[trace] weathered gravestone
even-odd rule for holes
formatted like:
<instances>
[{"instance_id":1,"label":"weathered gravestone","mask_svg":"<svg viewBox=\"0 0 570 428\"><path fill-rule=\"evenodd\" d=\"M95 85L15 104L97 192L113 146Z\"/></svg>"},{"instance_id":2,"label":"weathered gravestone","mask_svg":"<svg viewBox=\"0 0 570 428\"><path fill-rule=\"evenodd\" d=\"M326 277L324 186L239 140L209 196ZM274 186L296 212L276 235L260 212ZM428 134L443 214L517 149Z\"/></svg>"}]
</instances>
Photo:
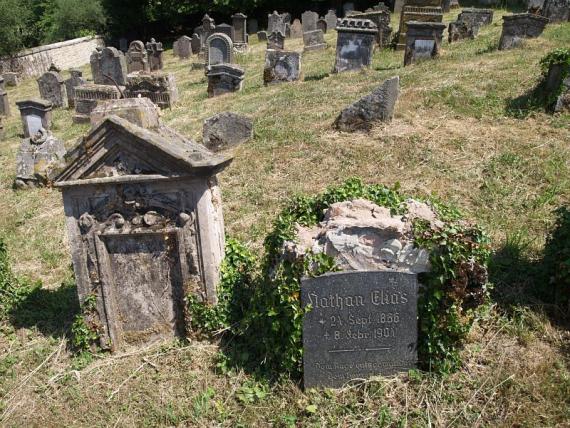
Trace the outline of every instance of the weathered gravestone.
<instances>
[{"instance_id":1,"label":"weathered gravestone","mask_svg":"<svg viewBox=\"0 0 570 428\"><path fill-rule=\"evenodd\" d=\"M194 33L191 40L191 46L192 52L194 55L198 55L200 53L202 46L201 36L199 34L195 33Z\"/></svg>"},{"instance_id":2,"label":"weathered gravestone","mask_svg":"<svg viewBox=\"0 0 570 428\"><path fill-rule=\"evenodd\" d=\"M68 99L64 80L58 72L48 71L41 76L37 81L41 98L50 101L55 108L59 107L66 108L68 107Z\"/></svg>"},{"instance_id":3,"label":"weathered gravestone","mask_svg":"<svg viewBox=\"0 0 570 428\"><path fill-rule=\"evenodd\" d=\"M417 309L418 291L417 274L383 271L357 271L326 274L320 277L304 279L301 284L301 305L308 310L303 319L303 349L304 387L341 387L352 379L364 379L376 375L389 375L415 368L417 363L418 322Z\"/></svg>"},{"instance_id":4,"label":"weathered gravestone","mask_svg":"<svg viewBox=\"0 0 570 428\"><path fill-rule=\"evenodd\" d=\"M224 232L221 201L216 175L230 163L231 159L213 154L206 149L164 126L157 130L143 128L115 116L109 116L86 136L67 155L68 163L56 178L54 185L62 190L67 229L80 303L95 298L95 310L84 314L89 324L98 326L101 347L114 351L159 340L186 336L185 300L190 294L209 304L217 304L217 289L224 246Z\"/></svg>"},{"instance_id":5,"label":"weathered gravestone","mask_svg":"<svg viewBox=\"0 0 570 428\"><path fill-rule=\"evenodd\" d=\"M331 9L332 10L328 10L328 11L324 18L327 24L327 28L332 30L336 28L337 22L337 16L335 11Z\"/></svg>"},{"instance_id":6,"label":"weathered gravestone","mask_svg":"<svg viewBox=\"0 0 570 428\"><path fill-rule=\"evenodd\" d=\"M241 50L246 47L248 43L247 22L247 16L241 13L237 13L232 16L232 26L234 29L234 40L233 38L234 47Z\"/></svg>"},{"instance_id":7,"label":"weathered gravestone","mask_svg":"<svg viewBox=\"0 0 570 428\"><path fill-rule=\"evenodd\" d=\"M314 31L318 29L317 26L317 22L319 18L319 17L318 13L311 11L306 11L302 14L301 18L302 26L304 34L305 32Z\"/></svg>"},{"instance_id":8,"label":"weathered gravestone","mask_svg":"<svg viewBox=\"0 0 570 428\"><path fill-rule=\"evenodd\" d=\"M0 116L10 116L10 107L7 90L5 90L3 77L0 76Z\"/></svg>"},{"instance_id":9,"label":"weathered gravestone","mask_svg":"<svg viewBox=\"0 0 570 428\"><path fill-rule=\"evenodd\" d=\"M160 110L158 106L152 102L150 98L143 97L139 98L127 98L115 100L111 100L103 102L94 109L90 117L90 123L93 129L104 121L107 116L113 115L124 119L142 128L149 129L157 129L161 126L160 117Z\"/></svg>"},{"instance_id":10,"label":"weathered gravestone","mask_svg":"<svg viewBox=\"0 0 570 428\"><path fill-rule=\"evenodd\" d=\"M36 134L40 129L49 130L51 129L52 111L52 105L50 101L39 99L27 99L25 100L17 101L16 104L19 109L23 126L24 137L28 138Z\"/></svg>"},{"instance_id":11,"label":"weathered gravestone","mask_svg":"<svg viewBox=\"0 0 570 428\"><path fill-rule=\"evenodd\" d=\"M86 79L83 78L83 72L78 69L71 69L70 72L71 77L65 80L65 84L69 107L75 107L75 88L79 86L83 85L87 83Z\"/></svg>"},{"instance_id":12,"label":"weathered gravestone","mask_svg":"<svg viewBox=\"0 0 570 428\"><path fill-rule=\"evenodd\" d=\"M423 22L409 21L407 24L407 29L406 46L404 58L404 66L410 65L417 61L421 60L430 59L438 56L443 36L443 32L447 26L443 23L433 22Z\"/></svg>"},{"instance_id":13,"label":"weathered gravestone","mask_svg":"<svg viewBox=\"0 0 570 428\"><path fill-rule=\"evenodd\" d=\"M539 37L550 20L541 16L525 13L517 14L503 16L503 25L501 37L499 43L499 50L511 49L520 46L525 38L534 38Z\"/></svg>"},{"instance_id":14,"label":"weathered gravestone","mask_svg":"<svg viewBox=\"0 0 570 428\"><path fill-rule=\"evenodd\" d=\"M317 29L321 30L325 35L327 31L327 22L323 19L319 19L317 22Z\"/></svg>"},{"instance_id":15,"label":"weathered gravestone","mask_svg":"<svg viewBox=\"0 0 570 428\"><path fill-rule=\"evenodd\" d=\"M210 151L217 152L235 147L248 141L253 137L253 123L251 119L247 117L230 112L223 112L209 118L204 121L203 128L203 143Z\"/></svg>"},{"instance_id":16,"label":"weathered gravestone","mask_svg":"<svg viewBox=\"0 0 570 428\"><path fill-rule=\"evenodd\" d=\"M219 33L215 33L207 38L205 47L206 51L206 69L217 64L230 64L234 62L233 51L233 43L230 37L225 34Z\"/></svg>"},{"instance_id":17,"label":"weathered gravestone","mask_svg":"<svg viewBox=\"0 0 570 428\"><path fill-rule=\"evenodd\" d=\"M469 23L472 25L480 27L492 24L494 12L493 9L467 8L462 10L458 17L458 21Z\"/></svg>"},{"instance_id":18,"label":"weathered gravestone","mask_svg":"<svg viewBox=\"0 0 570 428\"><path fill-rule=\"evenodd\" d=\"M390 11L382 2L380 4L371 9L367 9L364 13L352 13L349 18L360 19L367 19L373 22L378 28L376 39L378 46L382 48L388 47L391 43L392 29L390 25L391 20Z\"/></svg>"},{"instance_id":19,"label":"weathered gravestone","mask_svg":"<svg viewBox=\"0 0 570 428\"><path fill-rule=\"evenodd\" d=\"M19 86L20 82L20 77L19 73L15 72L3 72L1 77L5 78L4 79L5 85L11 87L15 87Z\"/></svg>"},{"instance_id":20,"label":"weathered gravestone","mask_svg":"<svg viewBox=\"0 0 570 428\"><path fill-rule=\"evenodd\" d=\"M273 32L281 32L285 36L285 25L284 16L274 11L272 14L268 15L268 20L267 33L270 34Z\"/></svg>"},{"instance_id":21,"label":"weathered gravestone","mask_svg":"<svg viewBox=\"0 0 570 428\"><path fill-rule=\"evenodd\" d=\"M258 32L259 28L258 20L254 18L249 18L247 21L247 29L249 34L255 34Z\"/></svg>"},{"instance_id":22,"label":"weathered gravestone","mask_svg":"<svg viewBox=\"0 0 570 428\"><path fill-rule=\"evenodd\" d=\"M570 111L570 64L553 63L549 66L544 87L546 97L552 99L553 94L556 98L553 108L554 112Z\"/></svg>"},{"instance_id":23,"label":"weathered gravestone","mask_svg":"<svg viewBox=\"0 0 570 428\"><path fill-rule=\"evenodd\" d=\"M360 69L364 67L370 66L375 43L378 30L376 25L370 20L347 18L338 21L336 29L338 33L334 72L340 72Z\"/></svg>"},{"instance_id":24,"label":"weathered gravestone","mask_svg":"<svg viewBox=\"0 0 570 428\"><path fill-rule=\"evenodd\" d=\"M158 42L153 38L151 38L151 41L146 43L146 48L148 56L149 65L150 71L157 71L162 70L163 66L163 62L162 55L164 51L162 43Z\"/></svg>"},{"instance_id":25,"label":"weathered gravestone","mask_svg":"<svg viewBox=\"0 0 570 428\"><path fill-rule=\"evenodd\" d=\"M173 52L173 56L178 57L179 57L178 40L177 40L173 42L173 49L172 47Z\"/></svg>"},{"instance_id":26,"label":"weathered gravestone","mask_svg":"<svg viewBox=\"0 0 570 428\"><path fill-rule=\"evenodd\" d=\"M124 93L124 97L131 98L143 97L151 99L155 104L161 108L170 108L175 104L178 99L178 91L173 73L155 72L147 74L143 73L128 74L127 83Z\"/></svg>"},{"instance_id":27,"label":"weathered gravestone","mask_svg":"<svg viewBox=\"0 0 570 428\"><path fill-rule=\"evenodd\" d=\"M14 188L21 189L46 186L51 180L50 179L53 170L64 166L64 158L66 151L63 142L54 137L50 132L41 128L29 138L23 138L16 156L16 177L14 183Z\"/></svg>"},{"instance_id":28,"label":"weathered gravestone","mask_svg":"<svg viewBox=\"0 0 570 428\"><path fill-rule=\"evenodd\" d=\"M407 26L408 22L432 22L441 23L443 19L443 11L441 5L441 0L407 0L403 8L400 17L398 36L397 49L402 50L406 48Z\"/></svg>"},{"instance_id":29,"label":"weathered gravestone","mask_svg":"<svg viewBox=\"0 0 570 428\"><path fill-rule=\"evenodd\" d=\"M290 28L291 34L291 38L301 38L303 34L302 25L299 19L295 19L291 25Z\"/></svg>"},{"instance_id":30,"label":"weathered gravestone","mask_svg":"<svg viewBox=\"0 0 570 428\"><path fill-rule=\"evenodd\" d=\"M123 53L112 47L105 47L105 48L94 51L90 59L93 80L96 85L112 85L116 84L123 87L126 84L127 68L125 57Z\"/></svg>"},{"instance_id":31,"label":"weathered gravestone","mask_svg":"<svg viewBox=\"0 0 570 428\"><path fill-rule=\"evenodd\" d=\"M184 35L180 37L177 41L177 47L178 57L182 59L189 59L192 53L192 46L191 48L192 39L189 37Z\"/></svg>"},{"instance_id":32,"label":"weathered gravestone","mask_svg":"<svg viewBox=\"0 0 570 428\"><path fill-rule=\"evenodd\" d=\"M272 32L267 38L267 49L276 50L283 50L284 48L285 38L284 34L283 34L279 32Z\"/></svg>"},{"instance_id":33,"label":"weathered gravestone","mask_svg":"<svg viewBox=\"0 0 570 428\"><path fill-rule=\"evenodd\" d=\"M570 0L545 0L542 12L542 16L549 19L551 23L557 23L568 22L570 19Z\"/></svg>"},{"instance_id":34,"label":"weathered gravestone","mask_svg":"<svg viewBox=\"0 0 570 428\"><path fill-rule=\"evenodd\" d=\"M324 33L320 30L313 30L315 31L303 32L304 51L308 51L321 50L326 48L327 46L324 40Z\"/></svg>"},{"instance_id":35,"label":"weathered gravestone","mask_svg":"<svg viewBox=\"0 0 570 428\"><path fill-rule=\"evenodd\" d=\"M448 39L449 43L450 43L464 39L473 39L477 36L478 32L479 26L473 25L467 22L461 21L456 21L454 22L450 22L448 28Z\"/></svg>"},{"instance_id":36,"label":"weathered gravestone","mask_svg":"<svg viewBox=\"0 0 570 428\"><path fill-rule=\"evenodd\" d=\"M245 72L242 68L231 64L215 64L210 67L206 74L208 81L208 86L207 90L209 98L233 92L240 91L242 88Z\"/></svg>"},{"instance_id":37,"label":"weathered gravestone","mask_svg":"<svg viewBox=\"0 0 570 428\"><path fill-rule=\"evenodd\" d=\"M355 7L354 3L352 2L347 2L343 4L342 8L344 16L345 17L347 17L350 12L354 11Z\"/></svg>"},{"instance_id":38,"label":"weathered gravestone","mask_svg":"<svg viewBox=\"0 0 570 428\"><path fill-rule=\"evenodd\" d=\"M369 131L376 122L388 122L392 120L394 113L395 107L399 94L399 77L395 76L387 80L379 87L369 95L362 98L350 106L344 109L338 116L333 125L338 130L347 132L362 131Z\"/></svg>"},{"instance_id":39,"label":"weathered gravestone","mask_svg":"<svg viewBox=\"0 0 570 428\"><path fill-rule=\"evenodd\" d=\"M296 52L288 52L280 50L273 50L267 49L265 57L265 65L263 77L265 85L283 82L289 82L299 80L301 72L301 54Z\"/></svg>"},{"instance_id":40,"label":"weathered gravestone","mask_svg":"<svg viewBox=\"0 0 570 428\"><path fill-rule=\"evenodd\" d=\"M266 31L258 31L257 34L258 40L259 42L263 41L267 41L268 36Z\"/></svg>"},{"instance_id":41,"label":"weathered gravestone","mask_svg":"<svg viewBox=\"0 0 570 428\"><path fill-rule=\"evenodd\" d=\"M119 41L119 49L124 53L126 53L128 49L128 40L125 38L120 38Z\"/></svg>"},{"instance_id":42,"label":"weathered gravestone","mask_svg":"<svg viewBox=\"0 0 570 428\"><path fill-rule=\"evenodd\" d=\"M74 123L89 123L91 112L97 107L99 103L109 100L114 100L119 99L123 96L121 92L124 87L117 88L117 86L107 85L86 84L75 88L75 111L72 119Z\"/></svg>"},{"instance_id":43,"label":"weathered gravestone","mask_svg":"<svg viewBox=\"0 0 570 428\"><path fill-rule=\"evenodd\" d=\"M227 24L223 23L221 24L216 26L215 29L214 33L219 33L227 35L232 41L232 44L235 37L235 32L233 27Z\"/></svg>"}]
</instances>

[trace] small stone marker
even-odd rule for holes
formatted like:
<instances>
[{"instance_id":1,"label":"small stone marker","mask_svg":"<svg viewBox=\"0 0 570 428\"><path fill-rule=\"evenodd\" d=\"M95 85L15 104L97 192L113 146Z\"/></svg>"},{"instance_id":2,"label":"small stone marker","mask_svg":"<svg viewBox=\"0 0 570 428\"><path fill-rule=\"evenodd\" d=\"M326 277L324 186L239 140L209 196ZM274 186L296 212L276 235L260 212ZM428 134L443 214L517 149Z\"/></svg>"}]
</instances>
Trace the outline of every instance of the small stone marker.
<instances>
[{"instance_id":1,"label":"small stone marker","mask_svg":"<svg viewBox=\"0 0 570 428\"><path fill-rule=\"evenodd\" d=\"M229 64L233 63L233 43L230 37L222 33L213 33L206 41L206 66L207 68L213 65L222 64Z\"/></svg>"},{"instance_id":2,"label":"small stone marker","mask_svg":"<svg viewBox=\"0 0 570 428\"><path fill-rule=\"evenodd\" d=\"M337 22L337 16L335 11L331 9L327 13L324 18L327 24L327 28L331 30L336 28Z\"/></svg>"},{"instance_id":3,"label":"small stone marker","mask_svg":"<svg viewBox=\"0 0 570 428\"><path fill-rule=\"evenodd\" d=\"M283 50L284 48L285 38L284 34L283 34L279 32L272 32L267 38L267 49L276 50Z\"/></svg>"},{"instance_id":4,"label":"small stone marker","mask_svg":"<svg viewBox=\"0 0 570 428\"><path fill-rule=\"evenodd\" d=\"M214 97L228 93L240 91L242 88L245 72L242 68L231 64L215 64L210 67L206 74L208 81L208 89L207 87L208 97Z\"/></svg>"},{"instance_id":5,"label":"small stone marker","mask_svg":"<svg viewBox=\"0 0 570 428\"><path fill-rule=\"evenodd\" d=\"M50 101L54 107L68 108L68 101L65 83L60 74L54 71L48 71L41 76L37 81L41 98Z\"/></svg>"},{"instance_id":6,"label":"small stone marker","mask_svg":"<svg viewBox=\"0 0 570 428\"><path fill-rule=\"evenodd\" d=\"M304 33L317 30L317 22L319 18L319 17L318 13L311 11L306 11L302 14L301 19L303 31Z\"/></svg>"},{"instance_id":7,"label":"small stone marker","mask_svg":"<svg viewBox=\"0 0 570 428\"><path fill-rule=\"evenodd\" d=\"M314 278L304 279L301 284L301 299L303 308L310 308L303 319L303 347L304 387L341 387L349 381L355 379L364 379L376 375L390 375L415 368L417 363L418 322L417 315L417 296L418 292L417 275L408 273L383 271L351 271L328 274Z\"/></svg>"},{"instance_id":8,"label":"small stone marker","mask_svg":"<svg viewBox=\"0 0 570 428\"><path fill-rule=\"evenodd\" d=\"M320 30L313 30L315 31L303 32L304 51L308 51L321 50L326 49L327 46L324 40L324 33Z\"/></svg>"},{"instance_id":9,"label":"small stone marker","mask_svg":"<svg viewBox=\"0 0 570 428\"><path fill-rule=\"evenodd\" d=\"M266 31L258 31L257 34L258 40L259 42L263 41L267 41L268 38L267 33Z\"/></svg>"},{"instance_id":10,"label":"small stone marker","mask_svg":"<svg viewBox=\"0 0 570 428\"><path fill-rule=\"evenodd\" d=\"M327 23L325 19L322 18L317 21L317 29L321 30L325 35L327 32Z\"/></svg>"},{"instance_id":11,"label":"small stone marker","mask_svg":"<svg viewBox=\"0 0 570 428\"><path fill-rule=\"evenodd\" d=\"M86 79L83 78L83 72L78 69L71 69L70 71L71 77L65 80L65 84L69 107L75 107L75 88L79 86L83 85L87 83Z\"/></svg>"},{"instance_id":12,"label":"small stone marker","mask_svg":"<svg viewBox=\"0 0 570 428\"><path fill-rule=\"evenodd\" d=\"M4 80L0 75L0 116L10 116L10 106L7 92L4 87Z\"/></svg>"},{"instance_id":13,"label":"small stone marker","mask_svg":"<svg viewBox=\"0 0 570 428\"><path fill-rule=\"evenodd\" d=\"M235 147L248 141L253 137L253 123L250 118L231 112L223 112L209 118L204 121L203 128L203 143L210 151L217 152Z\"/></svg>"},{"instance_id":14,"label":"small stone marker","mask_svg":"<svg viewBox=\"0 0 570 428\"><path fill-rule=\"evenodd\" d=\"M163 62L162 55L164 51L162 43L158 42L153 38L151 38L151 41L146 43L146 48L148 56L149 65L150 71L155 71L162 70L163 66Z\"/></svg>"},{"instance_id":15,"label":"small stone marker","mask_svg":"<svg viewBox=\"0 0 570 428\"><path fill-rule=\"evenodd\" d=\"M376 38L378 31L377 27L371 20L361 19L344 18L337 23L337 30L338 34L334 72L342 72L352 70L356 70L370 66Z\"/></svg>"},{"instance_id":16,"label":"small stone marker","mask_svg":"<svg viewBox=\"0 0 570 428\"><path fill-rule=\"evenodd\" d=\"M24 137L28 138L36 134L40 129L51 130L51 119L52 105L49 101L41 99L27 99L25 100L17 101L16 104L19 108L24 132Z\"/></svg>"},{"instance_id":17,"label":"small stone marker","mask_svg":"<svg viewBox=\"0 0 570 428\"><path fill-rule=\"evenodd\" d=\"M362 98L342 111L335 121L333 126L338 130L347 132L362 131L369 131L376 122L388 122L392 120L396 103L399 95L399 77L395 76L387 80L379 87L369 95Z\"/></svg>"},{"instance_id":18,"label":"small stone marker","mask_svg":"<svg viewBox=\"0 0 570 428\"><path fill-rule=\"evenodd\" d=\"M299 19L295 19L291 25L290 27L291 33L291 38L302 38L303 34L302 25Z\"/></svg>"},{"instance_id":19,"label":"small stone marker","mask_svg":"<svg viewBox=\"0 0 570 428\"><path fill-rule=\"evenodd\" d=\"M301 54L296 52L288 52L280 50L271 50L266 50L264 74L263 76L265 85L283 82L289 82L299 80L301 72Z\"/></svg>"},{"instance_id":20,"label":"small stone marker","mask_svg":"<svg viewBox=\"0 0 570 428\"><path fill-rule=\"evenodd\" d=\"M525 38L534 38L539 37L550 20L541 16L527 13L523 13L521 14L516 14L503 16L503 25L501 37L499 43L499 50L511 49L520 46Z\"/></svg>"},{"instance_id":21,"label":"small stone marker","mask_svg":"<svg viewBox=\"0 0 570 428\"><path fill-rule=\"evenodd\" d=\"M192 52L194 55L198 55L200 53L202 45L201 38L200 34L194 33L191 40L191 46Z\"/></svg>"},{"instance_id":22,"label":"small stone marker","mask_svg":"<svg viewBox=\"0 0 570 428\"><path fill-rule=\"evenodd\" d=\"M461 40L466 39L474 39L478 32L479 27L471 25L469 23L462 21L449 22L448 33L448 42L450 43Z\"/></svg>"},{"instance_id":23,"label":"small stone marker","mask_svg":"<svg viewBox=\"0 0 570 428\"><path fill-rule=\"evenodd\" d=\"M189 37L184 35L177 40L177 49L178 57L182 59L188 59L191 57L192 51L191 42L192 44L192 39Z\"/></svg>"},{"instance_id":24,"label":"small stone marker","mask_svg":"<svg viewBox=\"0 0 570 428\"><path fill-rule=\"evenodd\" d=\"M4 79L5 85L8 87L15 87L19 86L20 82L20 80L19 73L13 72L4 72L1 77L5 78Z\"/></svg>"},{"instance_id":25,"label":"small stone marker","mask_svg":"<svg viewBox=\"0 0 570 428\"><path fill-rule=\"evenodd\" d=\"M443 32L446 28L445 23L435 22L428 22L408 21L407 27L406 45L404 59L404 66L410 65L417 61L422 60L438 57L443 36Z\"/></svg>"}]
</instances>

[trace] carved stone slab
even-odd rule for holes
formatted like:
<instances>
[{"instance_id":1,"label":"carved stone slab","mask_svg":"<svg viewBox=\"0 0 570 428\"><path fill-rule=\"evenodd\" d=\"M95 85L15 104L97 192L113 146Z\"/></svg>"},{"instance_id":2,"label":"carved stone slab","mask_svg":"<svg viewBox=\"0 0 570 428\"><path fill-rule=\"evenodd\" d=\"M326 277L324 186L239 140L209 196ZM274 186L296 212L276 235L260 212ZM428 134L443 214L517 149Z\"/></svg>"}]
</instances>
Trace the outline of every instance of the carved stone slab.
<instances>
[{"instance_id":1,"label":"carved stone slab","mask_svg":"<svg viewBox=\"0 0 570 428\"><path fill-rule=\"evenodd\" d=\"M304 387L340 387L350 380L366 378L375 375L390 375L417 367L417 275L397 272L354 271L328 274L320 277L302 280L301 297L303 307L311 309L305 314L303 323Z\"/></svg>"}]
</instances>

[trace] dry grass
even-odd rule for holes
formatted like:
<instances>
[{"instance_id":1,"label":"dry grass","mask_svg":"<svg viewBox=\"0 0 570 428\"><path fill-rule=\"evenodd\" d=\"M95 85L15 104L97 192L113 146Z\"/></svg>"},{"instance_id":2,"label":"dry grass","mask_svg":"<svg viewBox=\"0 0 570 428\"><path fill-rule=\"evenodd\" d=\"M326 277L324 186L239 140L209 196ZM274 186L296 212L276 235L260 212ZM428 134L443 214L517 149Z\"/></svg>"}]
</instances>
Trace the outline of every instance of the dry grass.
<instances>
[{"instance_id":1,"label":"dry grass","mask_svg":"<svg viewBox=\"0 0 570 428\"><path fill-rule=\"evenodd\" d=\"M284 201L295 193L316 193L351 176L390 185L399 182L406 193L434 194L461 207L471 219L487 227L497 251L513 236L523 236L529 243L529 257L536 256L542 248L554 208L569 202L569 115L552 116L538 112L521 119L508 112L509 100L531 91L539 76L538 60L551 48L570 45L570 24L548 27L543 37L527 42L525 48L501 53L493 48L499 40L501 11L492 26L482 29L479 39L445 46L441 59L403 68L402 52L377 51L371 70L328 76L334 61L335 34L326 34L329 50L303 55L304 81L265 88L262 83L264 45L253 42L250 52L237 58L246 70L245 88L239 93L208 100L204 75L166 53L166 70L175 74L182 100L171 110L162 112L165 123L199 141L203 119L215 113L228 110L249 115L255 119L255 139L236 149L234 162L221 176L227 232L257 249ZM99 355L90 365L69 353L62 329L43 328L40 312L35 323L0 328L0 423L8 426L138 426L142 425L239 426L428 426L568 426L570 422L569 333L529 309L509 318L493 307L472 333L471 340L463 353L465 365L461 371L445 378L421 374L374 380L339 391L303 392L291 382L271 386L265 398L251 402L242 398L249 388L264 388L243 373L220 374L215 371L216 346L205 343L163 344L126 356ZM14 113L7 123L7 140L0 145L0 227L18 274L43 281L46 297L58 300L58 285L69 276L70 264L60 193L49 188L15 193L11 188L21 127L14 101L37 94L36 82L29 80L8 92ZM376 126L370 134L334 133L330 126L339 110L395 74L401 77L402 92L393 123ZM72 111L56 111L53 130L70 147L88 128L71 124ZM302 50L301 40L286 41L288 49Z\"/></svg>"}]
</instances>

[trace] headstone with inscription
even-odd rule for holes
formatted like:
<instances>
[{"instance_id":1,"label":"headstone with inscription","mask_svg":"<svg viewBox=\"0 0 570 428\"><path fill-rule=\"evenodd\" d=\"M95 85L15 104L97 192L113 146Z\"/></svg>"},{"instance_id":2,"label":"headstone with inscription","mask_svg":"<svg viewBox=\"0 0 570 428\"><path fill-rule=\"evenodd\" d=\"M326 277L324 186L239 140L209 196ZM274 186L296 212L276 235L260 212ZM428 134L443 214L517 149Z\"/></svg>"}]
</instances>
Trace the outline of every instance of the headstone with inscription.
<instances>
[{"instance_id":1,"label":"headstone with inscription","mask_svg":"<svg viewBox=\"0 0 570 428\"><path fill-rule=\"evenodd\" d=\"M276 50L282 50L284 49L285 37L282 33L278 32L274 32L270 34L269 34L267 38L267 49Z\"/></svg>"},{"instance_id":2,"label":"headstone with inscription","mask_svg":"<svg viewBox=\"0 0 570 428\"><path fill-rule=\"evenodd\" d=\"M180 37L177 41L177 49L178 57L181 59L187 59L191 57L192 51L191 45L192 39L189 37L184 35Z\"/></svg>"},{"instance_id":3,"label":"headstone with inscription","mask_svg":"<svg viewBox=\"0 0 570 428\"><path fill-rule=\"evenodd\" d=\"M200 53L202 45L201 38L201 37L198 33L194 33L191 40L191 46L192 52L194 55L198 55Z\"/></svg>"},{"instance_id":4,"label":"headstone with inscription","mask_svg":"<svg viewBox=\"0 0 570 428\"><path fill-rule=\"evenodd\" d=\"M146 48L148 55L149 65L150 71L155 71L162 70L163 66L163 62L162 55L164 51L163 46L161 42L156 42L155 38L151 38L151 41L146 43Z\"/></svg>"},{"instance_id":5,"label":"headstone with inscription","mask_svg":"<svg viewBox=\"0 0 570 428\"><path fill-rule=\"evenodd\" d=\"M269 34L275 31L281 32L284 36L285 32L285 25L284 16L274 11L272 14L268 15L268 20L267 33Z\"/></svg>"},{"instance_id":6,"label":"headstone with inscription","mask_svg":"<svg viewBox=\"0 0 570 428\"><path fill-rule=\"evenodd\" d=\"M407 23L407 30L406 45L404 59L404 67L418 61L438 57L443 36L443 32L446 28L446 24L439 22L423 22L411 21Z\"/></svg>"},{"instance_id":7,"label":"headstone with inscription","mask_svg":"<svg viewBox=\"0 0 570 428\"><path fill-rule=\"evenodd\" d=\"M206 68L218 64L233 63L233 43L230 37L225 34L219 33L213 33L206 41Z\"/></svg>"},{"instance_id":8,"label":"headstone with inscription","mask_svg":"<svg viewBox=\"0 0 570 428\"><path fill-rule=\"evenodd\" d=\"M51 128L52 108L51 102L41 99L27 99L25 100L17 101L16 104L20 112L22 123L23 125L24 137L28 138L36 134L41 129L49 130Z\"/></svg>"},{"instance_id":9,"label":"headstone with inscription","mask_svg":"<svg viewBox=\"0 0 570 428\"><path fill-rule=\"evenodd\" d=\"M328 274L314 278L304 279L301 284L301 305L308 310L303 319L303 360L305 388L318 387L341 387L352 379L364 379L376 375L389 375L415 368L417 363L418 322L417 311L417 300L418 290L417 275L408 273L384 271L351 271Z\"/></svg>"},{"instance_id":10,"label":"headstone with inscription","mask_svg":"<svg viewBox=\"0 0 570 428\"><path fill-rule=\"evenodd\" d=\"M317 22L319 18L319 17L318 13L311 11L306 11L302 14L301 19L303 31L304 32L305 32L317 30Z\"/></svg>"},{"instance_id":11,"label":"headstone with inscription","mask_svg":"<svg viewBox=\"0 0 570 428\"><path fill-rule=\"evenodd\" d=\"M92 73L94 82L97 85L125 85L126 82L127 68L126 60L124 54L118 50L112 47L106 47L102 49L96 49L91 56L90 60Z\"/></svg>"},{"instance_id":12,"label":"headstone with inscription","mask_svg":"<svg viewBox=\"0 0 570 428\"><path fill-rule=\"evenodd\" d=\"M337 22L337 16L335 11L331 9L327 13L324 17L327 23L327 28L332 30L336 28Z\"/></svg>"},{"instance_id":13,"label":"headstone with inscription","mask_svg":"<svg viewBox=\"0 0 570 428\"><path fill-rule=\"evenodd\" d=\"M126 55L128 73L139 72L146 72L150 71L148 60L148 56L147 51L143 42L139 40L134 40L136 41L131 42Z\"/></svg>"},{"instance_id":14,"label":"headstone with inscription","mask_svg":"<svg viewBox=\"0 0 570 428\"><path fill-rule=\"evenodd\" d=\"M266 51L264 72L263 76L265 85L283 82L289 82L299 80L301 72L301 54L296 52L288 52L281 50L274 50L268 49Z\"/></svg>"},{"instance_id":15,"label":"headstone with inscription","mask_svg":"<svg viewBox=\"0 0 570 428\"><path fill-rule=\"evenodd\" d=\"M335 72L341 72L360 69L364 67L370 66L378 28L371 20L361 19L344 18L338 22L337 27L338 36L337 40L336 57L334 69Z\"/></svg>"},{"instance_id":16,"label":"headstone with inscription","mask_svg":"<svg viewBox=\"0 0 570 428\"><path fill-rule=\"evenodd\" d=\"M237 13L232 16L232 26L234 29L234 37L233 41L236 48L241 49L247 46L248 41L247 24L247 16L241 13Z\"/></svg>"},{"instance_id":17,"label":"headstone with inscription","mask_svg":"<svg viewBox=\"0 0 570 428\"><path fill-rule=\"evenodd\" d=\"M41 76L37 81L41 98L50 101L54 107L68 108L68 102L65 83L60 74L54 71L48 71Z\"/></svg>"},{"instance_id":18,"label":"headstone with inscription","mask_svg":"<svg viewBox=\"0 0 570 428\"><path fill-rule=\"evenodd\" d=\"M503 26L499 44L499 50L504 50L519 47L525 39L539 37L550 20L542 16L526 13L518 14L508 15L503 16Z\"/></svg>"}]
</instances>

